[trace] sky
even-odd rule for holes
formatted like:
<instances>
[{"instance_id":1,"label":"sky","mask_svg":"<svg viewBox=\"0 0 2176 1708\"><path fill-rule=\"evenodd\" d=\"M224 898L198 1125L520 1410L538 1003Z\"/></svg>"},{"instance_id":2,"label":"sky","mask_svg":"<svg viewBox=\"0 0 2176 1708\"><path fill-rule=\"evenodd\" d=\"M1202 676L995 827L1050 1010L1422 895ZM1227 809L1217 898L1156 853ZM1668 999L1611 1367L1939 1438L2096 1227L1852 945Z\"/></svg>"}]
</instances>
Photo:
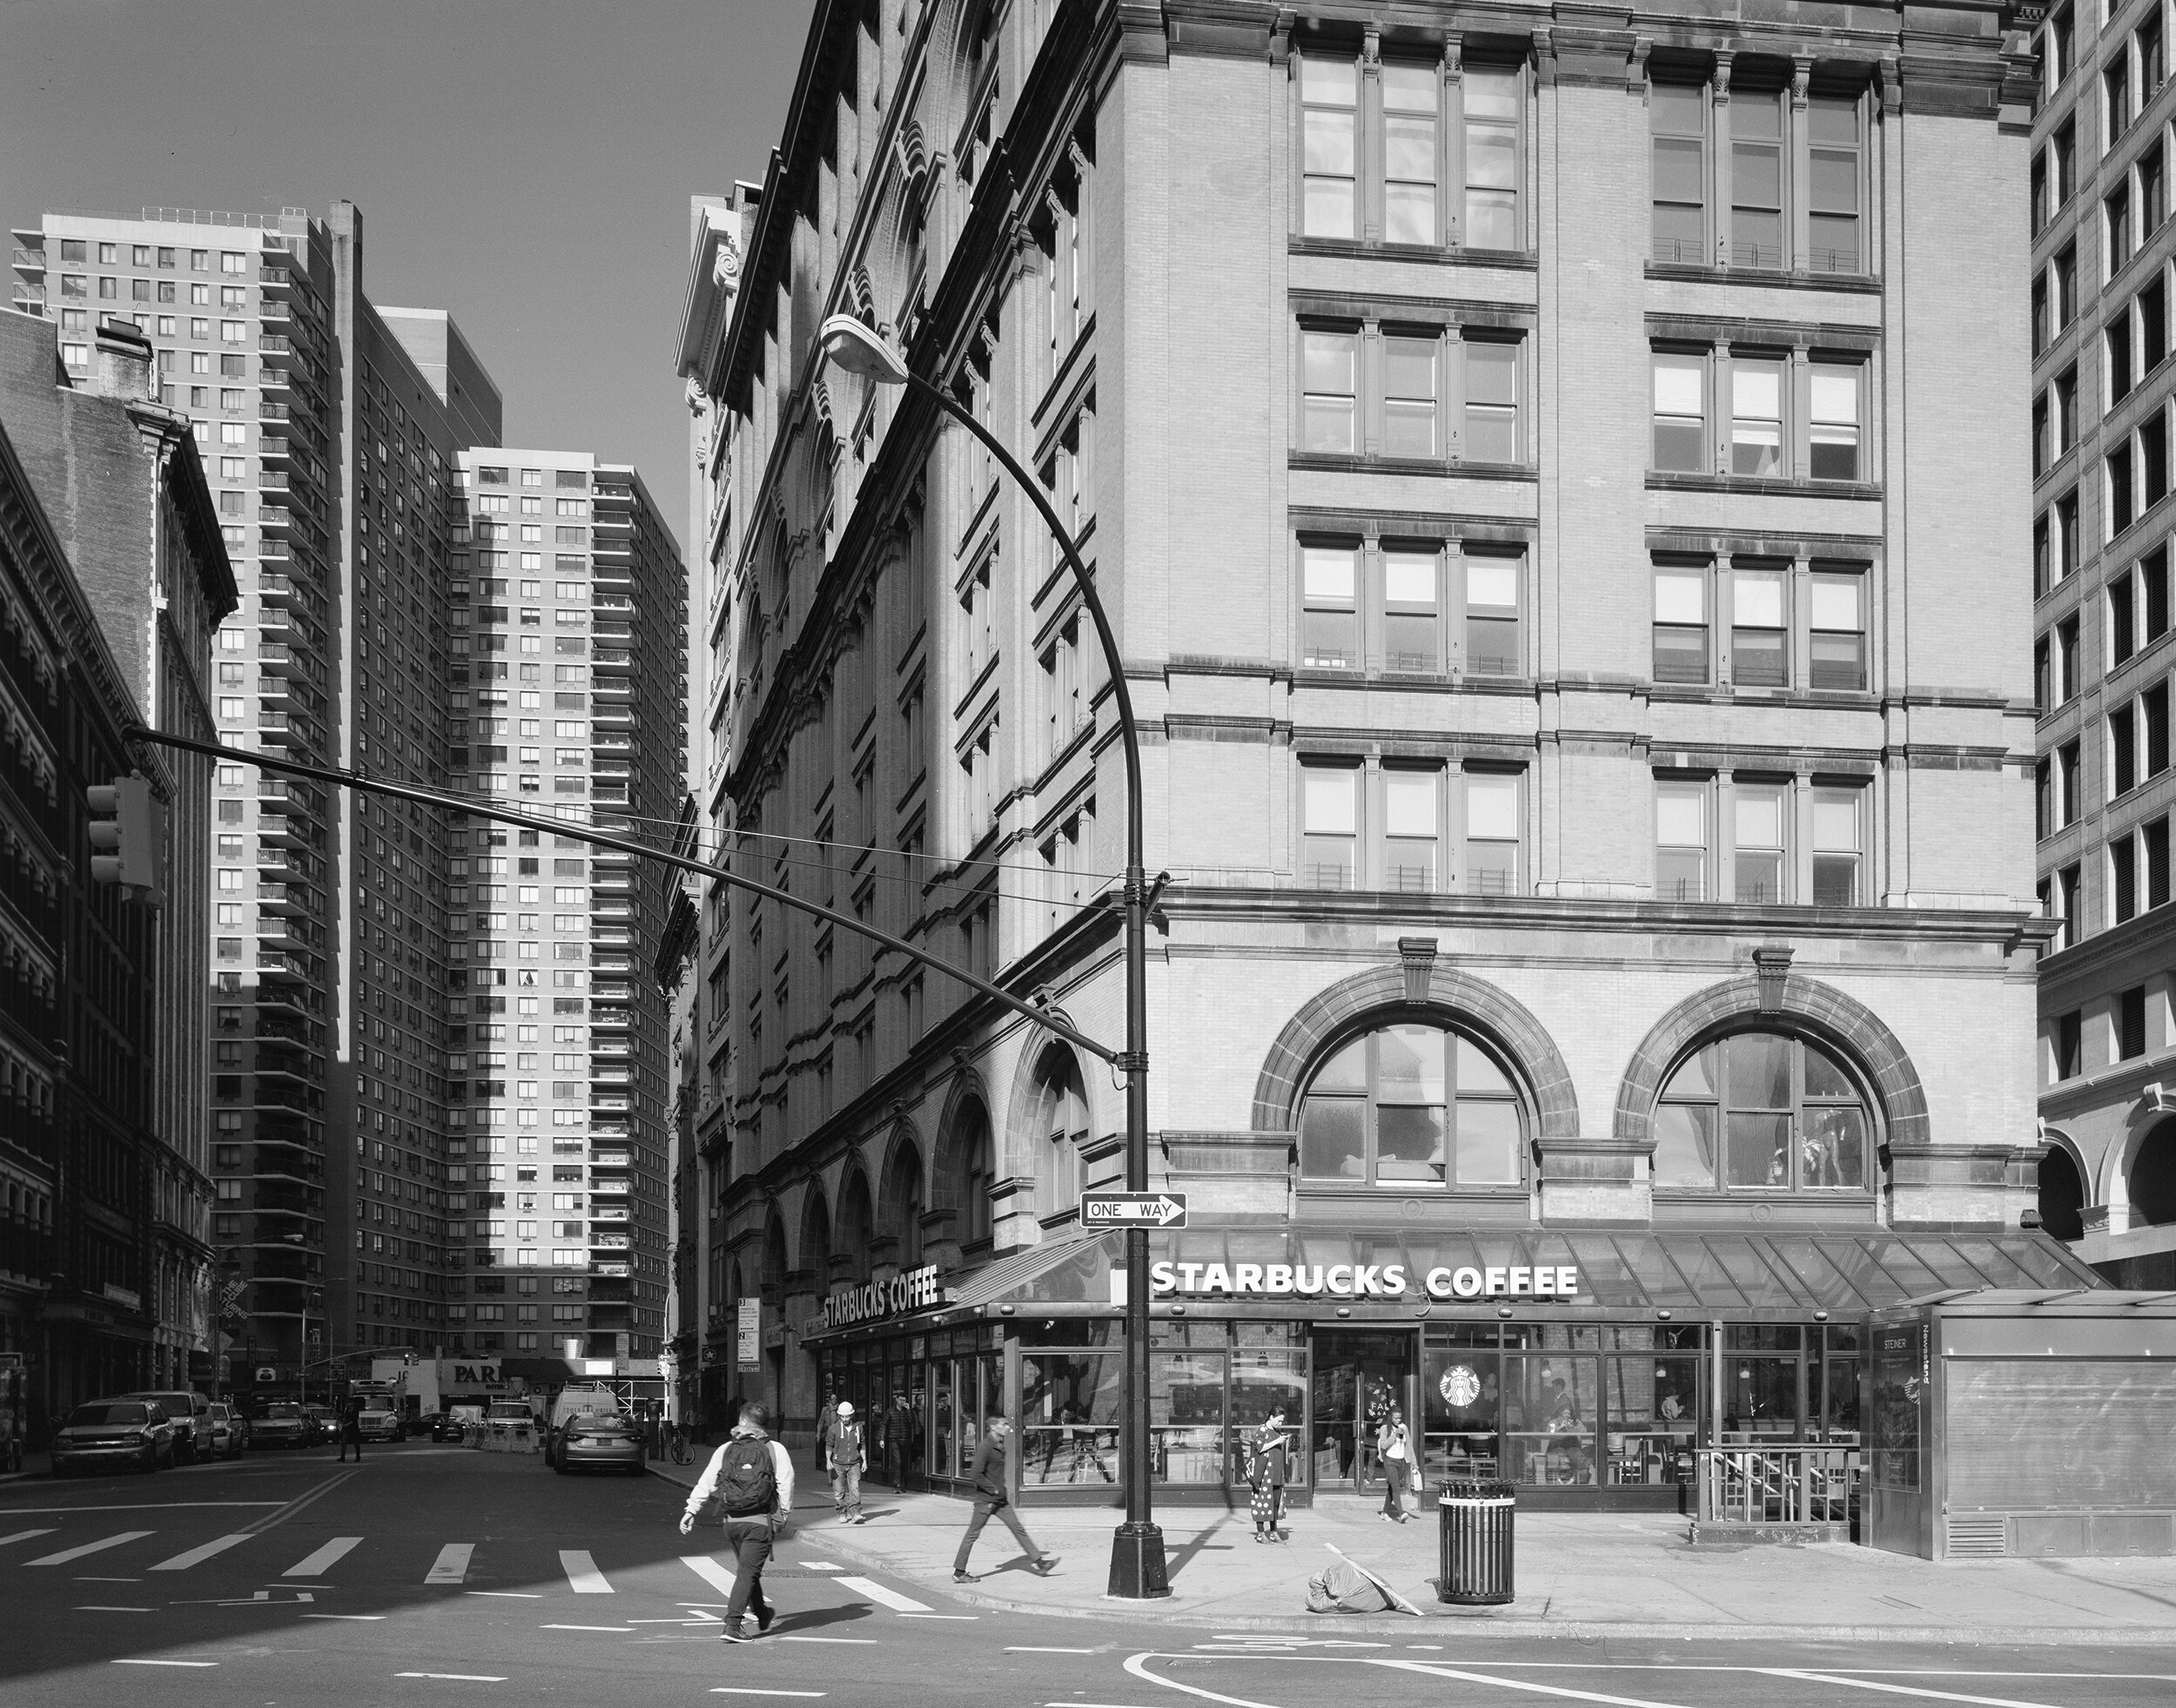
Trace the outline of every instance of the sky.
<instances>
[{"instance_id":1,"label":"sky","mask_svg":"<svg viewBox=\"0 0 2176 1708\"><path fill-rule=\"evenodd\" d=\"M10 226L35 226L46 207L126 212L161 205L274 215L292 205L321 216L335 198L356 202L364 219L364 289L375 303L448 310L500 386L509 446L578 450L637 466L676 535L685 531L687 414L675 363L688 272L688 197L763 179L794 84L813 0L0 0L0 209Z\"/></svg>"}]
</instances>

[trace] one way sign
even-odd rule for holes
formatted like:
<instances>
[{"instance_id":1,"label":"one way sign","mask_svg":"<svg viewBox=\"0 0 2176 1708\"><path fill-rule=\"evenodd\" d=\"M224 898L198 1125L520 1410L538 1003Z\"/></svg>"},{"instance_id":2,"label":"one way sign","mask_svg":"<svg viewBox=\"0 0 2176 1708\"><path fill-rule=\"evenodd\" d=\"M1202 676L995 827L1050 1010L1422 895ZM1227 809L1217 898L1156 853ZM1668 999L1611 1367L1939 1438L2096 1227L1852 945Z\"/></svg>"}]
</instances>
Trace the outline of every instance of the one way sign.
<instances>
[{"instance_id":1,"label":"one way sign","mask_svg":"<svg viewBox=\"0 0 2176 1708\"><path fill-rule=\"evenodd\" d=\"M1085 1194L1080 1201L1081 1224L1088 1227L1146 1227L1166 1228L1186 1227L1188 1207L1184 1194L1157 1193L1098 1192Z\"/></svg>"}]
</instances>

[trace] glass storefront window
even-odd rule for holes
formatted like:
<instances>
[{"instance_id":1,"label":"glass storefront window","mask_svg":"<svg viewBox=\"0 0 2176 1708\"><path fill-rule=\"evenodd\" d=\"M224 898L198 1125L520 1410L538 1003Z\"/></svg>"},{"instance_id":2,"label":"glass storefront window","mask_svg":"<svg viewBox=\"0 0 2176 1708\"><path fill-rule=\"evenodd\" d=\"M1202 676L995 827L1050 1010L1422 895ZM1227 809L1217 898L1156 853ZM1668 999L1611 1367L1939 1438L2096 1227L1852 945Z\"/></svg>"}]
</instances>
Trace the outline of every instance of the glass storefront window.
<instances>
[{"instance_id":1,"label":"glass storefront window","mask_svg":"<svg viewBox=\"0 0 2176 1708\"><path fill-rule=\"evenodd\" d=\"M1150 1406L1151 1446L1153 1480L1160 1483L1221 1485L1225 1481L1226 1355L1220 1350L1152 1351L1150 1361Z\"/></svg>"},{"instance_id":2,"label":"glass storefront window","mask_svg":"<svg viewBox=\"0 0 2176 1708\"><path fill-rule=\"evenodd\" d=\"M1598 1361L1592 1357L1538 1353L1506 1356L1504 1368L1505 1471L1511 1482L1536 1484L1590 1485L1595 1483L1595 1426Z\"/></svg>"},{"instance_id":3,"label":"glass storefront window","mask_svg":"<svg viewBox=\"0 0 2176 1708\"><path fill-rule=\"evenodd\" d=\"M1032 1486L1115 1483L1119 1465L1119 1435L1123 1415L1123 1362L1118 1355L1051 1350L1023 1353L1021 1362L1021 1486Z\"/></svg>"},{"instance_id":4,"label":"glass storefront window","mask_svg":"<svg viewBox=\"0 0 2176 1708\"><path fill-rule=\"evenodd\" d=\"M1614 1485L1673 1483L1689 1479L1699 1415L1700 1359L1696 1354L1649 1352L1605 1359L1602 1371L1607 1427L1608 1483Z\"/></svg>"},{"instance_id":5,"label":"glass storefront window","mask_svg":"<svg viewBox=\"0 0 2176 1708\"><path fill-rule=\"evenodd\" d=\"M1500 1360L1494 1348L1497 1337L1494 1325L1458 1325L1447 1331L1430 1331L1424 1350L1422 1373L1423 1464L1431 1487L1452 1481L1493 1480L1499 1475L1498 1438L1502 1419Z\"/></svg>"},{"instance_id":6,"label":"glass storefront window","mask_svg":"<svg viewBox=\"0 0 2176 1708\"><path fill-rule=\"evenodd\" d=\"M1857 1327L1829 1327L1826 1335L1822 1420L1824 1436L1831 1442L1857 1442L1862 1427L1860 1402L1862 1335Z\"/></svg>"},{"instance_id":7,"label":"glass storefront window","mask_svg":"<svg viewBox=\"0 0 2176 1708\"><path fill-rule=\"evenodd\" d=\"M953 1370L950 1357L935 1357L928 1365L930 1410L928 1463L922 1469L924 1475L939 1478L950 1476L956 1461L957 1433L952 1383Z\"/></svg>"}]
</instances>

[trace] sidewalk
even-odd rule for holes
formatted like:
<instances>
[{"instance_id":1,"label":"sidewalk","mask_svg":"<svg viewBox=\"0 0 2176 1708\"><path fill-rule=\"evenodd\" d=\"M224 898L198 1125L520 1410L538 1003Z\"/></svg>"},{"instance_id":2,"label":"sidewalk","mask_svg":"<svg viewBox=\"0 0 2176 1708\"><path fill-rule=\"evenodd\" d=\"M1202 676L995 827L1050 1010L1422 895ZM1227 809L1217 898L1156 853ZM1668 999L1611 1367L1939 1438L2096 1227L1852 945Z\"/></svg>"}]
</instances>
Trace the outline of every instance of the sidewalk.
<instances>
[{"instance_id":1,"label":"sidewalk","mask_svg":"<svg viewBox=\"0 0 2176 1708\"><path fill-rule=\"evenodd\" d=\"M863 1486L869 1524L846 1528L832 1521L826 1480L803 1465L792 1537L802 1547L883 1570L966 1605L1100 1619L1145 1620L1231 1630L1412 1631L1413 1618L1313 1616L1304 1610L1306 1580L1332 1562L1329 1542L1387 1580L1438 1628L1456 1622L1461 1637L1611 1637L2108 1644L2176 1644L2176 1559L1987 1560L1942 1565L1850 1544L1690 1549L1684 1519L1663 1514L1527 1512L1518 1516L1517 1601L1504 1609L1454 1609L1436 1602L1437 1532L1433 1505L1402 1528L1381 1523L1370 1503L1338 1498L1291 1516L1286 1545L1256 1545L1246 1512L1173 1507L1160 1510L1172 1595L1161 1602L1119 1603L1104 1597L1116 1510L1022 1509L1031 1535L1063 1560L1049 1579L1030 1572L1001 1525L984 1531L971 1567L984 1577L972 1590L950 1586L950 1563L970 1508L956 1498ZM656 1475L692 1487L710 1449L688 1467L653 1463Z\"/></svg>"}]
</instances>

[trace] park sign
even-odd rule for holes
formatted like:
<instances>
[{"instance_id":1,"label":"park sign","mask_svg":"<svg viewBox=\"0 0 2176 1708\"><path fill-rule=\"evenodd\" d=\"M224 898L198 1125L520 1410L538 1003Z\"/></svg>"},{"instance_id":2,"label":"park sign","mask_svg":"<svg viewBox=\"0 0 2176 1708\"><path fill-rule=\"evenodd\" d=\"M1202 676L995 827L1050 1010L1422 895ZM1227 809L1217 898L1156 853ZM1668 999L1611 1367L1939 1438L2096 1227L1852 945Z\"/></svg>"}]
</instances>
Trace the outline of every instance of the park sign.
<instances>
[{"instance_id":1,"label":"park sign","mask_svg":"<svg viewBox=\"0 0 2176 1708\"><path fill-rule=\"evenodd\" d=\"M885 1281L874 1282L833 1294L825 1299L818 1328L823 1332L939 1303L937 1266L930 1265L901 1274Z\"/></svg>"},{"instance_id":2,"label":"park sign","mask_svg":"<svg viewBox=\"0 0 2176 1708\"><path fill-rule=\"evenodd\" d=\"M1079 1201L1080 1224L1086 1228L1150 1227L1160 1229L1184 1228L1187 1224L1187 1201L1184 1194L1105 1191L1084 1193Z\"/></svg>"},{"instance_id":3,"label":"park sign","mask_svg":"<svg viewBox=\"0 0 2176 1708\"><path fill-rule=\"evenodd\" d=\"M1266 1295L1400 1299L1416 1296L1439 1301L1515 1298L1572 1300L1581 1287L1575 1265L1434 1268L1420 1274L1402 1264L1360 1264L1212 1263L1160 1261L1151 1265L1151 1286L1154 1295L1186 1297Z\"/></svg>"}]
</instances>

